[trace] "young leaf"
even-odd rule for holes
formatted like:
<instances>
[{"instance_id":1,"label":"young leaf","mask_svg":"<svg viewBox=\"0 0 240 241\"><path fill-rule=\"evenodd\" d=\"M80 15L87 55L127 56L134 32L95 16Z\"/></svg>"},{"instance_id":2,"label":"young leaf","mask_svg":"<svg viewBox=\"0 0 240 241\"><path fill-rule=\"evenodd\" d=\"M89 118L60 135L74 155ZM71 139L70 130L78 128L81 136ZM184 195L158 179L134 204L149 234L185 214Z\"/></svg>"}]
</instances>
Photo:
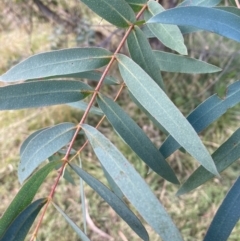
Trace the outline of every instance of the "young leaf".
<instances>
[{"instance_id":1,"label":"young leaf","mask_svg":"<svg viewBox=\"0 0 240 241\"><path fill-rule=\"evenodd\" d=\"M236 81L236 82L230 85L227 89L225 98L221 99L215 94L199 105L196 109L191 112L187 118L189 122L193 127L197 133L201 132L203 130L216 120L226 112L230 108L234 106L240 102L240 81ZM159 150L163 155L166 159L169 156L181 146L172 136L169 136L162 145Z\"/></svg>"},{"instance_id":2,"label":"young leaf","mask_svg":"<svg viewBox=\"0 0 240 241\"><path fill-rule=\"evenodd\" d=\"M154 53L157 59L159 66L162 71L172 72L183 73L199 74L208 73L212 73L216 72L221 71L221 68L196 59L171 53L169 53L161 51L154 51Z\"/></svg>"},{"instance_id":3,"label":"young leaf","mask_svg":"<svg viewBox=\"0 0 240 241\"><path fill-rule=\"evenodd\" d=\"M75 133L76 127L73 123L62 123L44 130L37 135L29 142L21 156L21 160L18 169L18 176L21 184L38 166L50 156L52 155L57 151L70 142L73 135Z\"/></svg>"},{"instance_id":4,"label":"young leaf","mask_svg":"<svg viewBox=\"0 0 240 241\"><path fill-rule=\"evenodd\" d=\"M184 40L182 34L177 26L173 26L161 24L148 24L147 22L147 25L152 32L163 44L169 48L174 50L181 54L186 55L187 55L187 49L185 45L184 44ZM158 2L154 1L149 1L148 4L148 8L144 13L144 18L146 21L148 20L155 15L165 11L165 10Z\"/></svg>"},{"instance_id":5,"label":"young leaf","mask_svg":"<svg viewBox=\"0 0 240 241\"><path fill-rule=\"evenodd\" d=\"M137 217L135 215L126 205L122 200L99 181L77 166L73 164L69 164L77 174L91 187L108 203L125 222L136 232L140 238L146 241L149 240L148 234L144 227ZM89 126L84 125L84 128L89 128ZM91 139L90 139L91 145L92 143Z\"/></svg>"},{"instance_id":6,"label":"young leaf","mask_svg":"<svg viewBox=\"0 0 240 241\"><path fill-rule=\"evenodd\" d=\"M69 103L68 105L72 107L77 108L77 109L85 111L87 109L88 103L83 101L79 101L77 102ZM103 112L98 108L93 106L91 107L89 112L94 114L102 116L103 114Z\"/></svg>"},{"instance_id":7,"label":"young leaf","mask_svg":"<svg viewBox=\"0 0 240 241\"><path fill-rule=\"evenodd\" d=\"M96 129L88 125L84 124L82 127L95 152L101 163L105 168L107 172L111 175L113 179L119 187L125 196L133 205L136 209L149 224L161 237L165 241L173 240L178 241L182 240L181 236L178 230L168 214L157 198L154 195L148 186L145 182L132 166L111 142L105 137Z\"/></svg>"},{"instance_id":8,"label":"young leaf","mask_svg":"<svg viewBox=\"0 0 240 241\"><path fill-rule=\"evenodd\" d=\"M99 106L103 111L106 116L116 131L131 148L150 168L165 179L175 184L179 184L178 180L176 176L170 166L157 149L138 125L113 101L99 94L97 101Z\"/></svg>"},{"instance_id":9,"label":"young leaf","mask_svg":"<svg viewBox=\"0 0 240 241\"><path fill-rule=\"evenodd\" d=\"M30 204L38 190L41 185L47 176L61 161L55 161L48 164L35 173L22 187L10 204L9 206L0 219L0 237L2 237L5 232L7 228L12 222L19 214L21 212Z\"/></svg>"},{"instance_id":10,"label":"young leaf","mask_svg":"<svg viewBox=\"0 0 240 241\"><path fill-rule=\"evenodd\" d=\"M118 27L122 28L126 28L128 27L136 21L135 15L133 11L129 5L123 0L97 0L99 1L93 0L83 0L81 1L85 4L92 10L100 16L109 22Z\"/></svg>"},{"instance_id":11,"label":"young leaf","mask_svg":"<svg viewBox=\"0 0 240 241\"><path fill-rule=\"evenodd\" d=\"M197 28L212 32L234 40L240 42L240 33L239 29L240 17L234 14L221 10L213 8L196 6L191 6L187 7L181 7L168 10L156 15L147 21L148 24L155 23L168 24L172 24L188 26L197 27Z\"/></svg>"},{"instance_id":12,"label":"young leaf","mask_svg":"<svg viewBox=\"0 0 240 241\"><path fill-rule=\"evenodd\" d=\"M144 5L145 4L147 3L147 0L125 0L132 8L135 12L137 12L141 10L141 9Z\"/></svg>"},{"instance_id":13,"label":"young leaf","mask_svg":"<svg viewBox=\"0 0 240 241\"><path fill-rule=\"evenodd\" d=\"M158 64L156 58L153 53L152 49L146 37L137 25L134 28L129 35L127 39L128 48L132 59L140 66L141 66L144 71L149 74L149 75L163 90L165 89L164 85Z\"/></svg>"},{"instance_id":14,"label":"young leaf","mask_svg":"<svg viewBox=\"0 0 240 241\"><path fill-rule=\"evenodd\" d=\"M217 170L211 157L195 131L189 123L177 108L171 101L167 96L162 89L158 87L156 83L151 79L149 75L145 72L135 63L131 59L124 55L118 54L117 58L119 65L120 72L126 84L130 91L133 95L150 114L166 129L182 146L187 151L203 165L207 169L214 174L218 174Z\"/></svg>"},{"instance_id":15,"label":"young leaf","mask_svg":"<svg viewBox=\"0 0 240 241\"><path fill-rule=\"evenodd\" d=\"M0 87L0 110L7 110L27 108L54 105L59 104L63 104L71 102L75 102L85 98L85 97L91 93L92 89L91 87L79 81L67 80L57 80L59 81L51 80L46 80L42 81L34 81L2 87Z\"/></svg>"},{"instance_id":16,"label":"young leaf","mask_svg":"<svg viewBox=\"0 0 240 241\"><path fill-rule=\"evenodd\" d=\"M35 201L31 204L18 215L8 228L7 230L1 238L1 241L24 241L24 240L36 217L41 209L46 203L47 202L47 198L43 198Z\"/></svg>"},{"instance_id":17,"label":"young leaf","mask_svg":"<svg viewBox=\"0 0 240 241\"><path fill-rule=\"evenodd\" d=\"M90 240L83 232L75 223L74 221L73 223L73 219L72 221L67 214L60 209L60 207L59 207L54 203L52 202L53 205L62 216L64 217L67 222L77 234L79 238L81 238L82 241L90 241Z\"/></svg>"},{"instance_id":18,"label":"young leaf","mask_svg":"<svg viewBox=\"0 0 240 241\"><path fill-rule=\"evenodd\" d=\"M38 54L31 57L21 62L12 68L0 77L0 81L5 81L9 82L18 81L22 81L32 79L40 79L48 77L60 76L68 74L83 72L96 69L101 67L105 65L110 61L112 53L102 48L73 48L71 49L67 49L48 52Z\"/></svg>"},{"instance_id":19,"label":"young leaf","mask_svg":"<svg viewBox=\"0 0 240 241\"><path fill-rule=\"evenodd\" d=\"M177 6L179 7L194 6L198 6L213 7L217 5L222 1L220 0L186 0L184 1Z\"/></svg>"},{"instance_id":20,"label":"young leaf","mask_svg":"<svg viewBox=\"0 0 240 241\"><path fill-rule=\"evenodd\" d=\"M234 162L240 158L240 128L224 143L213 153L212 157L216 165L218 171L221 172L224 170ZM206 170L204 167L200 166L199 168L194 171L194 172L186 181L177 192L177 195L181 195L189 192L208 181L209 180L214 177L214 175Z\"/></svg>"},{"instance_id":21,"label":"young leaf","mask_svg":"<svg viewBox=\"0 0 240 241\"><path fill-rule=\"evenodd\" d=\"M227 241L234 227L239 220L240 218L240 177L238 177L238 178L232 187L229 191L226 196L214 217L212 222L204 238L204 241Z\"/></svg>"}]
</instances>

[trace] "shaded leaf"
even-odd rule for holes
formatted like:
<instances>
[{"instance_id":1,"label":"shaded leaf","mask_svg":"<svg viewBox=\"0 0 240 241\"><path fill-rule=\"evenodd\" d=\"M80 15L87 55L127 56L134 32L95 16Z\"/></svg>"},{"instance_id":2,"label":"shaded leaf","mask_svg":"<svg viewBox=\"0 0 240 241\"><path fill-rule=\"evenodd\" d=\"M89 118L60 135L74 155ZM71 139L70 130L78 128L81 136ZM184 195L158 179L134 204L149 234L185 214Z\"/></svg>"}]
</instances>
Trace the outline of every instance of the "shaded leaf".
<instances>
[{"instance_id":1,"label":"shaded leaf","mask_svg":"<svg viewBox=\"0 0 240 241\"><path fill-rule=\"evenodd\" d=\"M57 164L61 163L61 161L57 161L50 163L45 166L35 173L22 187L10 204L2 216L0 220L0 238L4 234L7 228L12 222L19 214L21 212L30 204L38 190L41 185L49 173L54 169Z\"/></svg>"},{"instance_id":2,"label":"shaded leaf","mask_svg":"<svg viewBox=\"0 0 240 241\"><path fill-rule=\"evenodd\" d=\"M220 6L215 8L217 9L229 12L234 14L240 16L240 9L236 8L238 7L226 6Z\"/></svg>"},{"instance_id":3,"label":"shaded leaf","mask_svg":"<svg viewBox=\"0 0 240 241\"><path fill-rule=\"evenodd\" d=\"M238 178L232 187L229 191L226 196L214 217L214 218L204 238L204 241L226 241L230 235L234 227L239 220L240 218L240 177L238 177Z\"/></svg>"},{"instance_id":4,"label":"shaded leaf","mask_svg":"<svg viewBox=\"0 0 240 241\"><path fill-rule=\"evenodd\" d=\"M69 103L68 105L72 107L77 108L77 109L85 111L87 109L88 103L87 103L83 101L79 101L77 102ZM103 113L99 108L92 106L90 109L90 113L91 113L102 116L103 114Z\"/></svg>"},{"instance_id":5,"label":"shaded leaf","mask_svg":"<svg viewBox=\"0 0 240 241\"><path fill-rule=\"evenodd\" d=\"M92 88L89 86L79 81L65 80L66 81L59 80L57 81L53 80L49 81L45 80L43 81L34 81L2 87L0 87L0 110L9 110L36 107L63 104L71 102L75 102L85 98L85 97L91 93Z\"/></svg>"},{"instance_id":6,"label":"shaded leaf","mask_svg":"<svg viewBox=\"0 0 240 241\"><path fill-rule=\"evenodd\" d=\"M1 239L1 241L24 241L25 238L35 219L42 207L46 204L47 200L47 198L43 198L35 201L31 204L18 215L8 228Z\"/></svg>"},{"instance_id":7,"label":"shaded leaf","mask_svg":"<svg viewBox=\"0 0 240 241\"><path fill-rule=\"evenodd\" d=\"M120 107L114 102L112 100L101 95L99 95L97 101L99 106L103 111L106 116L116 131L131 148L150 168L165 179L176 184L180 184L179 183L176 176L171 168L167 162L161 154L142 130Z\"/></svg>"},{"instance_id":8,"label":"shaded leaf","mask_svg":"<svg viewBox=\"0 0 240 241\"><path fill-rule=\"evenodd\" d=\"M18 169L18 177L21 184L38 166L50 156L52 155L64 146L68 144L71 140L76 130L75 124L69 123L62 123L44 130L37 135L29 142L21 156L21 160Z\"/></svg>"},{"instance_id":9,"label":"shaded leaf","mask_svg":"<svg viewBox=\"0 0 240 241\"><path fill-rule=\"evenodd\" d=\"M216 165L218 171L221 172L224 170L234 162L240 158L240 128L224 143L213 153L212 157ZM177 193L177 195L181 195L191 191L209 180L214 177L214 175L206 170L204 167L201 166L197 169L193 172L193 173L180 188Z\"/></svg>"},{"instance_id":10,"label":"shaded leaf","mask_svg":"<svg viewBox=\"0 0 240 241\"><path fill-rule=\"evenodd\" d=\"M69 164L77 174L91 187L108 203L125 222L135 231L138 236L144 240L149 240L148 234L144 227L137 217L135 215L126 205L120 198L111 191L104 185L96 179L83 170L77 166L73 164ZM83 125L84 130L86 131L85 127L86 129L87 127L87 132L91 126ZM90 133L86 132L86 135L89 137ZM92 145L92 139L89 138L90 141ZM94 129L93 127L90 128Z\"/></svg>"},{"instance_id":11,"label":"shaded leaf","mask_svg":"<svg viewBox=\"0 0 240 241\"><path fill-rule=\"evenodd\" d=\"M136 21L135 15L133 11L129 5L123 0L97 0L99 1L91 0L82 0L81 2L85 4L92 10L100 16L109 22L118 27L120 27L124 28L128 27Z\"/></svg>"},{"instance_id":12,"label":"shaded leaf","mask_svg":"<svg viewBox=\"0 0 240 241\"><path fill-rule=\"evenodd\" d=\"M207 169L214 174L218 174L216 168L212 159L210 155L203 144L195 131L189 123L178 109L167 96L162 89L158 87L156 83L136 64L132 60L126 56L119 54L118 53L117 58L119 65L120 72L126 84L130 91L133 95L150 114L177 140L183 147Z\"/></svg>"},{"instance_id":13,"label":"shaded leaf","mask_svg":"<svg viewBox=\"0 0 240 241\"><path fill-rule=\"evenodd\" d=\"M230 108L234 106L240 102L240 81L237 81L229 86L226 91L226 95L224 99L219 98L217 94L215 94L210 97L202 103L191 112L187 118L189 122L193 127L197 133L201 132L203 130L216 120L226 112ZM169 136L165 141L160 148L160 151L163 155L166 158L179 148L180 148L180 144L176 142L172 136Z\"/></svg>"},{"instance_id":14,"label":"shaded leaf","mask_svg":"<svg viewBox=\"0 0 240 241\"><path fill-rule=\"evenodd\" d=\"M186 0L184 1L177 6L179 7L194 6L198 6L213 7L217 5L222 1L220 0Z\"/></svg>"},{"instance_id":15,"label":"shaded leaf","mask_svg":"<svg viewBox=\"0 0 240 241\"><path fill-rule=\"evenodd\" d=\"M148 22L147 21L147 25L152 32L163 44L169 48L174 50L181 54L186 55L187 55L187 49L184 43L184 40L181 32L177 26L173 26L161 24L148 24ZM155 15L165 11L165 10L158 2L154 1L149 1L148 4L148 8L144 13L144 18L146 21L148 20Z\"/></svg>"},{"instance_id":16,"label":"shaded leaf","mask_svg":"<svg viewBox=\"0 0 240 241\"><path fill-rule=\"evenodd\" d=\"M145 4L147 3L147 0L125 0L132 8L135 12L137 12L141 10L141 9L144 5Z\"/></svg>"},{"instance_id":17,"label":"shaded leaf","mask_svg":"<svg viewBox=\"0 0 240 241\"><path fill-rule=\"evenodd\" d=\"M151 23L172 24L190 26L194 27L215 33L236 41L240 42L240 31L239 29L240 17L234 14L221 10L213 8L204 7L196 6L191 6L187 7L181 7L168 10L156 15L148 20L149 25Z\"/></svg>"}]
</instances>

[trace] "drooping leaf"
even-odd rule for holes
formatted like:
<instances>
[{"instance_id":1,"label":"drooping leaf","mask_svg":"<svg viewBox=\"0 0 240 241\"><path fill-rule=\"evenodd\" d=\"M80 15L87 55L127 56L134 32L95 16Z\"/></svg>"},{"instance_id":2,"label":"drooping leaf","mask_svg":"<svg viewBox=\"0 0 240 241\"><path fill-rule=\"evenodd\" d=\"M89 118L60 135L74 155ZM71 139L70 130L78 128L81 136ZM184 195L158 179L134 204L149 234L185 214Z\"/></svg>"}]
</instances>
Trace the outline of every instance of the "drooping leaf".
<instances>
[{"instance_id":1,"label":"drooping leaf","mask_svg":"<svg viewBox=\"0 0 240 241\"><path fill-rule=\"evenodd\" d=\"M214 174L218 174L216 168L212 159L210 155L203 144L195 131L178 109L171 101L167 96L162 89L158 87L156 83L136 64L132 60L126 56L120 54L116 55L119 65L120 72L126 84L130 91L133 95L150 114L181 144L183 148L187 151L203 165L207 169Z\"/></svg>"},{"instance_id":2,"label":"drooping leaf","mask_svg":"<svg viewBox=\"0 0 240 241\"><path fill-rule=\"evenodd\" d=\"M147 22L147 25L152 32L163 44L169 48L174 50L181 54L186 55L187 55L187 49L184 43L184 40L182 34L177 26L173 26L161 24L148 24ZM165 10L158 2L154 1L149 1L148 4L148 8L144 13L144 18L146 21L153 17L155 15L165 11Z\"/></svg>"},{"instance_id":3,"label":"drooping leaf","mask_svg":"<svg viewBox=\"0 0 240 241\"><path fill-rule=\"evenodd\" d=\"M18 173L19 181L22 183L41 163L71 141L72 137L76 130L76 125L69 123L62 123L44 130L37 135L29 142L21 156L21 160L18 169Z\"/></svg>"},{"instance_id":4,"label":"drooping leaf","mask_svg":"<svg viewBox=\"0 0 240 241\"><path fill-rule=\"evenodd\" d=\"M97 0L99 1L91 0L82 0L81 2L85 4L92 10L100 16L109 22L118 27L124 28L128 27L136 21L135 15L133 11L129 5L123 0Z\"/></svg>"},{"instance_id":5,"label":"drooping leaf","mask_svg":"<svg viewBox=\"0 0 240 241\"><path fill-rule=\"evenodd\" d=\"M73 164L69 164L77 174L91 187L108 203L125 222L135 231L138 236L144 240L149 240L148 234L144 227L137 217L135 215L118 196L111 191L104 185L99 181L77 166ZM89 126L85 125L84 126L84 130L86 131L85 127L86 129L87 127L87 131L89 130ZM91 134L87 132L86 135L88 136ZM92 139L89 139L91 143L92 145ZM97 148L97 146L94 147Z\"/></svg>"},{"instance_id":6,"label":"drooping leaf","mask_svg":"<svg viewBox=\"0 0 240 241\"><path fill-rule=\"evenodd\" d=\"M137 12L141 10L141 9L144 5L145 4L147 3L147 0L125 0L132 8L135 12Z\"/></svg>"},{"instance_id":7,"label":"drooping leaf","mask_svg":"<svg viewBox=\"0 0 240 241\"><path fill-rule=\"evenodd\" d=\"M216 72L221 71L221 68L196 59L171 53L169 53L161 51L154 51L154 53L158 61L159 66L162 71L172 72L183 73L190 73L194 74L203 73L212 73Z\"/></svg>"},{"instance_id":8,"label":"drooping leaf","mask_svg":"<svg viewBox=\"0 0 240 241\"><path fill-rule=\"evenodd\" d=\"M68 105L72 107L77 108L77 109L85 111L87 109L88 103L83 101L79 101L77 102L69 103ZM92 106L89 112L94 114L102 116L103 114L103 113L99 108Z\"/></svg>"},{"instance_id":9,"label":"drooping leaf","mask_svg":"<svg viewBox=\"0 0 240 241\"><path fill-rule=\"evenodd\" d=\"M214 152L212 156L213 159L219 172L219 173L226 169L229 166L234 162L240 158L240 129L238 129L233 135ZM215 176L213 175L201 166L199 168L194 171L194 172L186 181L177 192L177 195L181 195L191 191L209 180Z\"/></svg>"},{"instance_id":10,"label":"drooping leaf","mask_svg":"<svg viewBox=\"0 0 240 241\"><path fill-rule=\"evenodd\" d=\"M32 79L39 79L49 77L59 76L76 73L83 72L96 69L101 67L105 65L110 61L112 53L102 48L72 48L42 53L32 56L16 65L0 77L0 81L5 81L9 82L16 81L22 81Z\"/></svg>"},{"instance_id":11,"label":"drooping leaf","mask_svg":"<svg viewBox=\"0 0 240 241\"><path fill-rule=\"evenodd\" d=\"M137 25L134 28L129 35L127 39L128 48L132 59L140 66L141 66L144 71L149 74L154 81L164 90L165 89L164 85L158 64L156 58L153 53L152 49L146 37Z\"/></svg>"},{"instance_id":12,"label":"drooping leaf","mask_svg":"<svg viewBox=\"0 0 240 241\"><path fill-rule=\"evenodd\" d=\"M226 91L226 95L224 99L219 98L217 94L215 94L210 97L202 103L191 112L187 118L189 122L193 127L197 133L201 132L203 130L216 120L226 112L230 108L234 106L240 102L240 81L236 81L236 82L232 84L228 87ZM180 144L176 142L172 136L169 136L165 141L160 148L160 151L163 155L166 158L179 148L180 148Z\"/></svg>"},{"instance_id":13,"label":"drooping leaf","mask_svg":"<svg viewBox=\"0 0 240 241\"><path fill-rule=\"evenodd\" d=\"M173 183L177 184L179 183L176 176L170 166L150 140L138 125L113 101L99 94L97 101L99 106L102 110L116 131L122 138L141 159L154 171L165 179Z\"/></svg>"},{"instance_id":14,"label":"drooping leaf","mask_svg":"<svg viewBox=\"0 0 240 241\"><path fill-rule=\"evenodd\" d=\"M220 0L186 0L184 1L177 6L179 7L194 6L198 6L213 7L217 5L222 1Z\"/></svg>"},{"instance_id":15,"label":"drooping leaf","mask_svg":"<svg viewBox=\"0 0 240 241\"><path fill-rule=\"evenodd\" d=\"M173 240L178 241L182 240L181 236L178 230L168 214L157 198L154 195L146 183L136 171L133 167L110 141L105 137L96 129L88 125L84 124L82 127L95 152L101 163L105 168L107 172L111 175L113 179L119 187L125 196L142 216L149 224L161 237L165 241Z\"/></svg>"},{"instance_id":16,"label":"drooping leaf","mask_svg":"<svg viewBox=\"0 0 240 241\"><path fill-rule=\"evenodd\" d=\"M221 10L213 8L196 6L190 6L188 7L181 7L168 10L156 15L147 21L148 24L152 23L171 24L190 26L205 30L211 32L215 33L236 41L240 42L240 33L239 29L240 17L234 14Z\"/></svg>"},{"instance_id":17,"label":"drooping leaf","mask_svg":"<svg viewBox=\"0 0 240 241\"><path fill-rule=\"evenodd\" d=\"M53 202L52 203L53 205L57 210L65 219L67 222L72 228L76 233L77 234L79 238L81 238L82 241L90 241L90 240L82 230L77 226L73 220L71 220L69 216L59 207Z\"/></svg>"},{"instance_id":18,"label":"drooping leaf","mask_svg":"<svg viewBox=\"0 0 240 241\"><path fill-rule=\"evenodd\" d=\"M210 226L204 238L204 241L227 241L233 229L236 224L240 219L240 177L238 177L238 178L227 194L221 205L218 210L214 217Z\"/></svg>"},{"instance_id":19,"label":"drooping leaf","mask_svg":"<svg viewBox=\"0 0 240 241\"><path fill-rule=\"evenodd\" d=\"M54 169L57 164L61 163L61 161L56 161L51 163L50 163L45 166L35 173L22 187L10 204L0 219L0 238L2 237L8 227L12 222L19 214L21 212L30 204L38 190L41 185L49 173Z\"/></svg>"},{"instance_id":20,"label":"drooping leaf","mask_svg":"<svg viewBox=\"0 0 240 241\"><path fill-rule=\"evenodd\" d=\"M47 198L43 198L35 201L22 211L11 224L1 238L1 241L24 241L25 238L35 219L42 207L46 204L47 200Z\"/></svg>"},{"instance_id":21,"label":"drooping leaf","mask_svg":"<svg viewBox=\"0 0 240 241\"><path fill-rule=\"evenodd\" d=\"M83 99L92 92L92 88L91 87L79 81L65 80L66 81L59 80L57 81L53 80L49 81L45 80L43 81L34 81L17 84L8 86L0 87L0 110L8 110L37 107L45 106L75 102Z\"/></svg>"}]
</instances>

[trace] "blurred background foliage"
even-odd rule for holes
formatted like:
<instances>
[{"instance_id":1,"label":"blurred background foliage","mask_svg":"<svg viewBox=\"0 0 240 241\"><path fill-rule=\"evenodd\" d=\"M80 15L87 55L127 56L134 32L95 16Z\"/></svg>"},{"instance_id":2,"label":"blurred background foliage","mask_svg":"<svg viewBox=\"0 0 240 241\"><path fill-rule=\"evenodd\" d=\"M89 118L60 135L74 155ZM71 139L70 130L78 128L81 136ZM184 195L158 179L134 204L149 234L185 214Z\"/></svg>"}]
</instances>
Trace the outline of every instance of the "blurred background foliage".
<instances>
[{"instance_id":1,"label":"blurred background foliage","mask_svg":"<svg viewBox=\"0 0 240 241\"><path fill-rule=\"evenodd\" d=\"M122 37L123 32L111 26L93 13L77 0L70 1L64 0L1 0L0 5L0 75L15 64L29 56L40 52L72 47L98 46L114 50ZM239 160L221 174L221 178L216 178L189 194L178 197L174 196L178 188L152 173L148 174L147 168L139 159L120 139L112 130L112 129L106 120L101 127L101 131L109 137L119 148L145 179L172 217L181 231L186 241L201 240L205 233L220 203L240 171ZM192 75L169 73L162 73L166 86L168 95L179 108L185 116L209 96L215 93L224 98L227 86L240 78L240 50L239 43L202 31L184 36L190 56L216 65L222 68L222 72L214 74ZM11 200L19 190L20 186L17 180L17 167L19 160L19 148L24 139L31 133L38 129L65 121L78 123L83 112L65 105L43 108L0 112L0 195L1 199L0 208L0 215L4 212ZM138 240L127 226L91 189L85 186L88 206L88 233L91 240ZM231 109L217 121L199 135L211 153L215 150L239 127L240 115L240 104ZM79 180L73 175L77 185L70 184L63 179L57 190L55 200L78 225L82 226L79 184ZM64 240L69 241L78 240L75 234L55 210L50 207L45 217L43 226L40 231L38 240ZM119 103L147 134L158 148L166 137L148 119L130 100L127 91L122 94ZM182 183L196 168L198 164L188 155L178 151L168 158L168 159ZM82 153L83 168L105 183L106 183L99 163L89 150ZM47 196L54 181L55 174L53 172L42 187L38 195L40 197ZM238 241L240 236L240 224L238 223L229 240ZM154 38L149 41L155 49L170 51ZM173 7L181 1L175 0L161 1L165 8ZM103 87L104 91L110 96L114 97L117 90L113 87ZM97 123L98 117L91 115L88 118L88 123L93 124ZM148 226L151 240L161 240ZM232 1L222 1L222 5L232 5ZM117 69L111 69L112 74L119 77ZM125 45L122 51L128 53ZM80 137L79 142L83 142Z\"/></svg>"}]
</instances>

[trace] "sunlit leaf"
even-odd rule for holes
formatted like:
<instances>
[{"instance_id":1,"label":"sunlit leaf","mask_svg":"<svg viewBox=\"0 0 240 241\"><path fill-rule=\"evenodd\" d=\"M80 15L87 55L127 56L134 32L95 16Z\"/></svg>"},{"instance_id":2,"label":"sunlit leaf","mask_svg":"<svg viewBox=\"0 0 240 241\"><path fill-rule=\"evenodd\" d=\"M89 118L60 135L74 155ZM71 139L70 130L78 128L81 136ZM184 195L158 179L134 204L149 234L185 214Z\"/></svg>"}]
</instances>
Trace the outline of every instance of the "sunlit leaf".
<instances>
[{"instance_id":1,"label":"sunlit leaf","mask_svg":"<svg viewBox=\"0 0 240 241\"><path fill-rule=\"evenodd\" d=\"M184 1L177 6L179 7L194 6L198 6L213 7L217 5L222 1L220 0L186 0Z\"/></svg>"},{"instance_id":2,"label":"sunlit leaf","mask_svg":"<svg viewBox=\"0 0 240 241\"><path fill-rule=\"evenodd\" d=\"M68 105L72 107L77 108L77 109L85 111L87 109L88 103L83 101L79 101L77 102L69 103ZM90 109L89 113L94 113L92 114L101 115L102 117L103 113L99 108L92 106Z\"/></svg>"},{"instance_id":3,"label":"sunlit leaf","mask_svg":"<svg viewBox=\"0 0 240 241\"><path fill-rule=\"evenodd\" d=\"M147 0L125 0L132 8L135 12L140 11L141 9L144 5L145 4L147 3Z\"/></svg>"},{"instance_id":4,"label":"sunlit leaf","mask_svg":"<svg viewBox=\"0 0 240 241\"><path fill-rule=\"evenodd\" d=\"M71 141L72 137L76 130L76 125L69 123L62 123L44 130L37 135L29 142L21 156L21 160L18 169L18 173L19 181L22 183L41 163Z\"/></svg>"},{"instance_id":5,"label":"sunlit leaf","mask_svg":"<svg viewBox=\"0 0 240 241\"><path fill-rule=\"evenodd\" d=\"M204 238L204 241L227 241L233 229L236 224L240 219L240 177L238 177L238 178L227 194L217 212L214 217L212 222Z\"/></svg>"}]
</instances>

